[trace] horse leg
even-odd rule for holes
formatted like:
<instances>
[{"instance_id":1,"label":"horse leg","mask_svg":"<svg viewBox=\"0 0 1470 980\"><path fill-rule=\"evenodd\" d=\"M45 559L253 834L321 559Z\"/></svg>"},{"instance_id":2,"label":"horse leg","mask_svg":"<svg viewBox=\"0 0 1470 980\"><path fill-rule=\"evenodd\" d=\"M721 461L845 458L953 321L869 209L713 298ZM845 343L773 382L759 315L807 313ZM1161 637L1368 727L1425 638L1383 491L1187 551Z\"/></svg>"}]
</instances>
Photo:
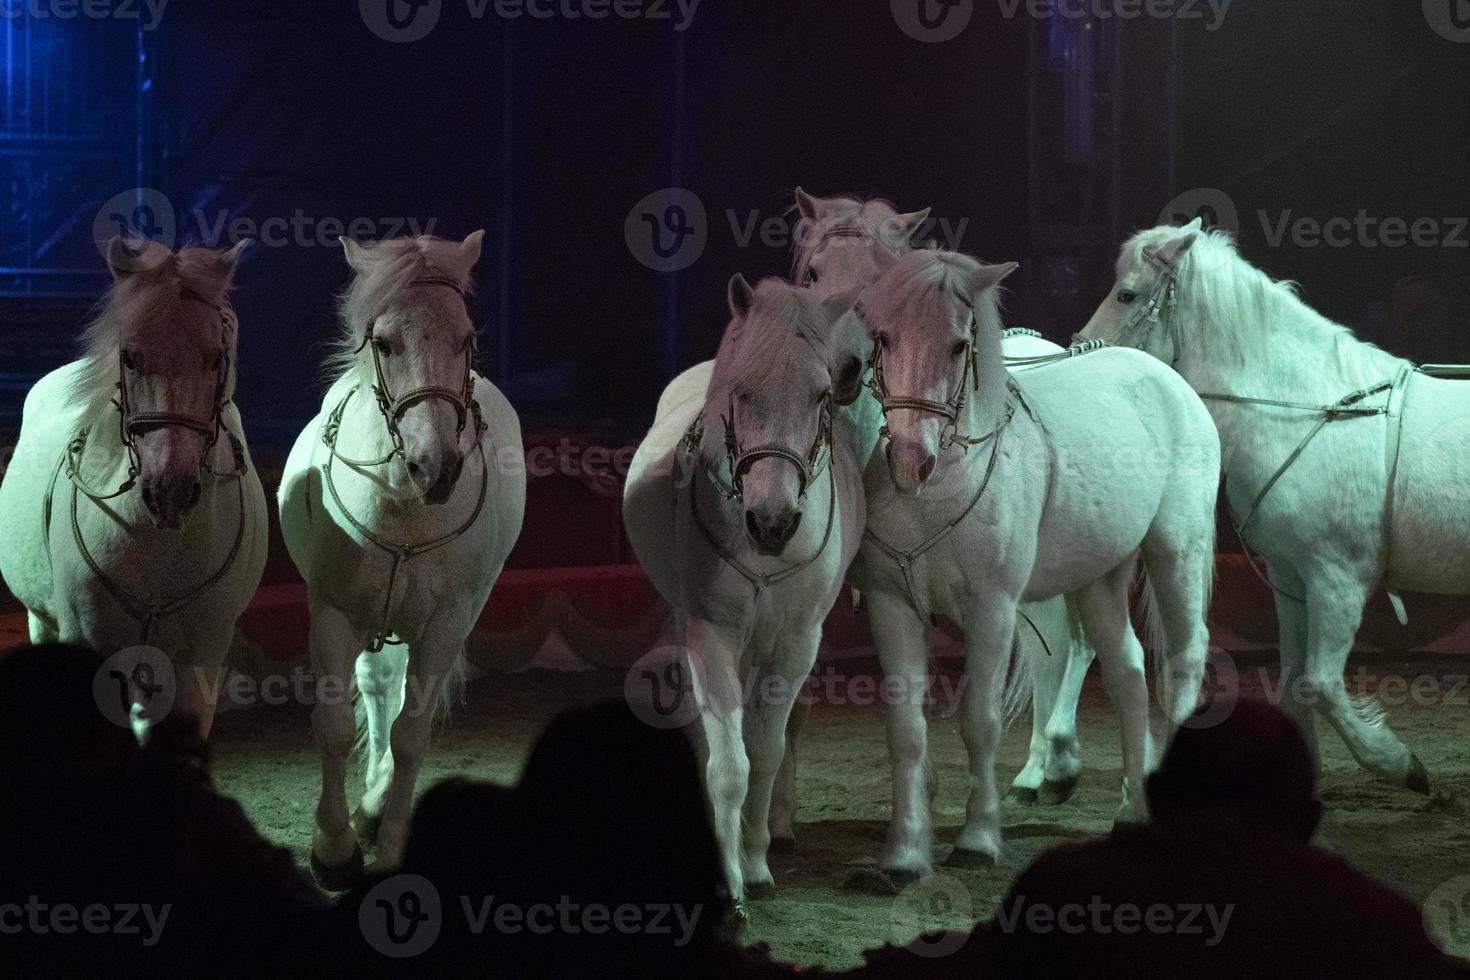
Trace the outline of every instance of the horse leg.
<instances>
[{"instance_id":1,"label":"horse leg","mask_svg":"<svg viewBox=\"0 0 1470 980\"><path fill-rule=\"evenodd\" d=\"M407 646L384 646L379 652L362 652L357 661L356 677L362 713L365 717L367 734L364 796L351 821L357 834L364 843L375 844L382 818L384 796L390 784L393 771L393 757L390 748L391 729L403 706L409 659Z\"/></svg>"},{"instance_id":2,"label":"horse leg","mask_svg":"<svg viewBox=\"0 0 1470 980\"><path fill-rule=\"evenodd\" d=\"M797 793L796 774L801 736L811 711L810 699L799 690L787 722L785 736L785 752L776 778L768 820L772 849L782 850L795 848L794 822L797 811Z\"/></svg>"},{"instance_id":3,"label":"horse leg","mask_svg":"<svg viewBox=\"0 0 1470 980\"><path fill-rule=\"evenodd\" d=\"M1080 780L1082 766L1080 742L1077 730L1077 711L1087 674L1095 658L1094 650L1082 634L1079 615L1073 602L1067 598L1068 630L1064 638L1064 652L1059 655L1065 665L1061 684L1045 732L1048 748L1044 779L1039 795L1040 801L1050 805L1061 805L1072 797ZM1079 624L1074 628L1071 622L1075 619Z\"/></svg>"},{"instance_id":4,"label":"horse leg","mask_svg":"<svg viewBox=\"0 0 1470 980\"><path fill-rule=\"evenodd\" d=\"M27 614L28 629L31 646L56 643L60 638L59 626L55 620L28 609Z\"/></svg>"},{"instance_id":5,"label":"horse leg","mask_svg":"<svg viewBox=\"0 0 1470 980\"><path fill-rule=\"evenodd\" d=\"M1170 526L1156 524L1145 538L1142 549L1144 566L1154 597L1166 649L1163 653L1164 710L1170 723L1169 736L1199 708L1209 648L1209 633L1206 619L1214 570L1214 496L1209 499L1208 528L1203 524L1192 533L1176 533Z\"/></svg>"},{"instance_id":6,"label":"horse leg","mask_svg":"<svg viewBox=\"0 0 1470 980\"><path fill-rule=\"evenodd\" d=\"M1307 631L1307 606L1291 596L1305 596L1305 585L1294 573L1271 565L1268 576L1274 585L1290 594L1275 593L1275 606L1278 618L1280 637L1279 707L1297 724L1315 760L1320 758L1318 745L1315 706L1307 699L1297 696L1306 673Z\"/></svg>"},{"instance_id":7,"label":"horse leg","mask_svg":"<svg viewBox=\"0 0 1470 980\"><path fill-rule=\"evenodd\" d=\"M744 713L744 736L750 771L748 792L744 805L744 825L742 871L747 897L764 898L774 894L774 881L767 862L771 835L768 818L772 810L773 788L783 761L788 724L802 683L809 674L816 659L821 633L820 624L805 631L784 633L777 642L774 658L761 672L750 703Z\"/></svg>"},{"instance_id":8,"label":"horse leg","mask_svg":"<svg viewBox=\"0 0 1470 980\"><path fill-rule=\"evenodd\" d=\"M434 619L408 646L404 702L390 728L388 751L391 755L388 784L382 796L375 868L392 869L400 864L407 838L415 788L422 765L428 754L434 721L449 694L472 624L445 616Z\"/></svg>"},{"instance_id":9,"label":"horse leg","mask_svg":"<svg viewBox=\"0 0 1470 980\"><path fill-rule=\"evenodd\" d=\"M888 593L874 591L866 596L871 624L886 684L891 686L885 713L888 746L893 770L893 808L881 865L890 876L900 881L920 878L932 872L933 831L931 810L933 775L927 755L927 724L923 708L929 682L928 627L906 600Z\"/></svg>"},{"instance_id":10,"label":"horse leg","mask_svg":"<svg viewBox=\"0 0 1470 980\"><path fill-rule=\"evenodd\" d=\"M223 648L202 650L201 662L188 667L178 666L175 671L176 681L176 694L171 714L193 715L198 721L201 737L208 739L218 704L223 667L232 635L224 641Z\"/></svg>"},{"instance_id":11,"label":"horse leg","mask_svg":"<svg viewBox=\"0 0 1470 980\"><path fill-rule=\"evenodd\" d=\"M961 705L961 730L968 757L969 790L965 822L945 865L962 868L993 867L999 860L1002 847L999 795L995 778L995 760L1003 735L1002 704L1006 670L1017 621L1015 599L997 594L972 603L972 612L965 622L966 685Z\"/></svg>"},{"instance_id":12,"label":"horse leg","mask_svg":"<svg viewBox=\"0 0 1470 980\"><path fill-rule=\"evenodd\" d=\"M1430 791L1428 775L1421 762L1388 727L1384 709L1371 697L1356 697L1347 692L1344 674L1347 659L1370 591L1370 584L1346 565L1320 566L1307 582L1307 655L1301 696L1323 713L1362 767L1392 783L1426 794Z\"/></svg>"},{"instance_id":13,"label":"horse leg","mask_svg":"<svg viewBox=\"0 0 1470 980\"><path fill-rule=\"evenodd\" d=\"M1018 627L1021 655L1031 660L1034 683L1031 711L1032 727L1027 762L1011 783L1007 798L1025 804L1035 804L1044 779L1048 754L1047 727L1054 710L1066 669L1065 657L1056 655L1055 636L1047 636L1045 646L1029 624L1021 623ZM1045 636L1056 604L1066 605L1064 600L1054 599L1029 605L1026 611L1036 628Z\"/></svg>"},{"instance_id":14,"label":"horse leg","mask_svg":"<svg viewBox=\"0 0 1470 980\"><path fill-rule=\"evenodd\" d=\"M1132 558L1074 595L1088 637L1095 646L1105 688L1119 716L1124 773L1122 801L1118 817L1122 821L1141 822L1147 819L1145 780L1152 756L1149 724L1149 695L1144 651L1132 628L1128 600L1135 564Z\"/></svg>"},{"instance_id":15,"label":"horse leg","mask_svg":"<svg viewBox=\"0 0 1470 980\"><path fill-rule=\"evenodd\" d=\"M706 620L690 619L685 643L696 665L689 673L694 680L705 749L705 783L731 898L741 902L745 895L741 860L742 812L749 784L750 768L743 737L742 689L736 670L742 648L738 637Z\"/></svg>"},{"instance_id":16,"label":"horse leg","mask_svg":"<svg viewBox=\"0 0 1470 980\"><path fill-rule=\"evenodd\" d=\"M323 886L337 891L351 886L362 872L363 855L350 823L346 789L348 763L355 736L355 716L348 694L354 659L360 648L360 638L343 613L322 603L311 601L310 654L316 681L316 703L312 716L312 726L321 757L322 787L317 808L311 855L312 870Z\"/></svg>"}]
</instances>

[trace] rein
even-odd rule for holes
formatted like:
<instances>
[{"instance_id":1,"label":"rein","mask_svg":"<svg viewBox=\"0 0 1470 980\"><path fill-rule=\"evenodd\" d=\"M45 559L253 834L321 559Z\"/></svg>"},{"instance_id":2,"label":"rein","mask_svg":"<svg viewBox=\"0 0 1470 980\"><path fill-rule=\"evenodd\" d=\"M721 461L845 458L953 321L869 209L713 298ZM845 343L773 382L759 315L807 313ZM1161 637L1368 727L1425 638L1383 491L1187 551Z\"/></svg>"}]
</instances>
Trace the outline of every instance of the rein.
<instances>
[{"instance_id":1,"label":"rein","mask_svg":"<svg viewBox=\"0 0 1470 980\"><path fill-rule=\"evenodd\" d=\"M489 467L482 439L488 427L474 393L473 363L477 348L472 340L466 349L466 371L464 384L459 392L442 386L424 386L413 389L395 398L388 392L370 323L356 352L360 353L364 346L371 348L376 383L372 387L379 411L393 445L386 456L372 460L356 460L341 455L336 448L345 409L360 387L355 384L322 422L322 441L329 453L322 468L323 480L333 501L346 520L368 543L391 556L392 560L379 628L368 643L366 652L377 653L385 646L400 646L405 642L389 629L394 589L401 566L407 560L441 548L460 538L478 521L488 495ZM465 522L454 531L428 541L412 544L396 542L377 533L352 514L341 497L333 477L333 463L337 460L356 468L385 465L406 452L397 424L409 407L432 398L444 399L455 406L458 419L457 433L462 434L470 418L474 420L477 450L481 461L481 484L475 507ZM410 281L409 286L441 286L453 289L463 300L464 290L456 281L441 277L426 277Z\"/></svg>"},{"instance_id":2,"label":"rein","mask_svg":"<svg viewBox=\"0 0 1470 980\"><path fill-rule=\"evenodd\" d=\"M898 565L915 610L922 615L928 604L920 602L911 578L911 569L920 558L935 547L959 527L978 504L989 486L998 460L1003 433L1015 417L1018 406L1023 408L1034 421L1034 414L1023 398L1019 387L1013 379L1009 379L1007 385L1010 396L1003 418L997 427L971 444L991 441L992 449L985 471L976 492L970 502L955 518L914 548L904 551L884 541L869 527L863 535Z\"/></svg>"},{"instance_id":3,"label":"rein","mask_svg":"<svg viewBox=\"0 0 1470 980\"><path fill-rule=\"evenodd\" d=\"M119 412L119 436L128 457L128 474L117 489L107 494L93 489L81 475L81 466L91 428L83 428L69 441L48 486L43 503L43 534L48 554L55 485L63 471L71 484L70 520L73 539L83 561L102 586L141 628L140 645L148 645L156 620L177 614L207 593L230 573L239 555L244 539L247 505L243 478L248 472L243 441L223 423L223 414L230 401L225 396L230 370L229 339L236 325L232 312L223 304L216 304L191 289L183 289L180 298L209 305L219 316L224 349L217 369L216 394L210 419L205 420L181 413L161 412L133 412L128 393L125 361L119 351L118 395L111 403ZM218 479L229 478L235 480L238 498L238 521L232 545L221 566L207 580L168 602L139 601L109 577L86 545L79 518L79 497L85 496L98 506L132 491L142 470L135 439L137 429L158 426L178 426L202 433L206 440L198 468ZM216 471L208 458L222 431L230 443L233 465L229 472Z\"/></svg>"}]
</instances>

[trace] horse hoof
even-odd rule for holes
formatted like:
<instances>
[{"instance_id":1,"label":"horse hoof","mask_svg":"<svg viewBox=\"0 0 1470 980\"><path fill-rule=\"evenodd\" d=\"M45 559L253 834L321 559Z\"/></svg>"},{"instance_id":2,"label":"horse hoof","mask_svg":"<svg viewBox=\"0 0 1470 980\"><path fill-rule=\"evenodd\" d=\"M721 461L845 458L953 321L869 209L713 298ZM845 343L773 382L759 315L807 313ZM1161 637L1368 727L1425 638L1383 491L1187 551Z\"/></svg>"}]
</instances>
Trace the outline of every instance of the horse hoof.
<instances>
[{"instance_id":1,"label":"horse hoof","mask_svg":"<svg viewBox=\"0 0 1470 980\"><path fill-rule=\"evenodd\" d=\"M794 837L790 836L776 836L771 839L769 850L773 853L790 853L796 850L796 841Z\"/></svg>"},{"instance_id":2,"label":"horse hoof","mask_svg":"<svg viewBox=\"0 0 1470 980\"><path fill-rule=\"evenodd\" d=\"M1431 794L1430 780L1426 769L1422 763L1416 755L1411 754L1411 764L1405 786L1412 791L1426 796Z\"/></svg>"},{"instance_id":3,"label":"horse hoof","mask_svg":"<svg viewBox=\"0 0 1470 980\"><path fill-rule=\"evenodd\" d=\"M996 864L996 857L985 852L956 846L943 864L950 868L969 870L984 870L994 868Z\"/></svg>"},{"instance_id":4,"label":"horse hoof","mask_svg":"<svg viewBox=\"0 0 1470 980\"><path fill-rule=\"evenodd\" d=\"M1045 780L1038 792L1038 799L1041 804L1052 806L1066 804L1075 793L1081 777L1074 776L1064 780Z\"/></svg>"},{"instance_id":5,"label":"horse hoof","mask_svg":"<svg viewBox=\"0 0 1470 980\"><path fill-rule=\"evenodd\" d=\"M745 895L746 901L763 901L773 899L775 895L775 887L773 882L746 883Z\"/></svg>"},{"instance_id":6,"label":"horse hoof","mask_svg":"<svg viewBox=\"0 0 1470 980\"><path fill-rule=\"evenodd\" d=\"M351 824L359 840L369 846L375 846L378 840L378 836L382 821L381 814L373 816L360 809L352 815Z\"/></svg>"},{"instance_id":7,"label":"horse hoof","mask_svg":"<svg viewBox=\"0 0 1470 980\"><path fill-rule=\"evenodd\" d=\"M1007 799L1025 806L1033 806L1039 803L1039 792L1036 788L1012 786L1007 794Z\"/></svg>"},{"instance_id":8,"label":"horse hoof","mask_svg":"<svg viewBox=\"0 0 1470 980\"><path fill-rule=\"evenodd\" d=\"M318 884L325 890L339 892L349 890L363 878L365 863L364 854L360 845L355 845L353 854L345 864L333 867L322 862L313 850L310 856L311 871Z\"/></svg>"},{"instance_id":9,"label":"horse hoof","mask_svg":"<svg viewBox=\"0 0 1470 980\"><path fill-rule=\"evenodd\" d=\"M866 867L853 872L842 885L842 890L876 896L895 896L899 894L903 884L919 878L917 873L893 870L884 870L872 867Z\"/></svg>"}]
</instances>

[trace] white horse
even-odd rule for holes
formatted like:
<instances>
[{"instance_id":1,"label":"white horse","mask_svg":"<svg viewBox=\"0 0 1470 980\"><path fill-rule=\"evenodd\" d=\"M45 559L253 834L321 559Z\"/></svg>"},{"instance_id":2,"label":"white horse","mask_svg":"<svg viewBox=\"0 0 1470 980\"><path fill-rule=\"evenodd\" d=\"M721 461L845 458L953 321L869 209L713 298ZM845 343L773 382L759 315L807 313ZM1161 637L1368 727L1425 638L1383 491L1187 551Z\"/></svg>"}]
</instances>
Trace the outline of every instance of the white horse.
<instances>
[{"instance_id":1,"label":"white horse","mask_svg":"<svg viewBox=\"0 0 1470 980\"><path fill-rule=\"evenodd\" d=\"M956 253L918 251L896 260L864 297L862 311L873 340L874 389L886 418L886 454L876 454L865 473L869 530L863 548L870 616L886 673L917 691L928 668L927 628L931 611L946 614L965 631L967 684L960 717L972 783L965 822L946 863L960 867L991 866L1001 854L1000 801L994 782L994 761L1002 727L1002 683L1020 601L1067 595L1080 614L1121 720L1125 777L1123 818L1145 817L1143 778L1151 762L1145 658L1129 620L1129 594L1140 552L1170 654L1164 669L1165 709L1175 726L1190 715L1198 703L1208 644L1205 619L1212 577L1218 440L1205 408L1177 375L1133 351L1102 349L1030 372L1020 387L1004 365L996 287L1016 266L985 266ZM894 763L894 811L882 865L898 879L930 872L933 836L926 773L927 725L918 699L896 699L888 709L889 744Z\"/></svg>"},{"instance_id":2,"label":"white horse","mask_svg":"<svg viewBox=\"0 0 1470 980\"><path fill-rule=\"evenodd\" d=\"M225 252L189 247L174 253L160 245L112 240L107 254L114 281L101 313L85 332L83 357L42 377L26 397L20 440L0 491L0 525L6 529L0 569L9 588L27 608L31 642L74 641L110 654L136 647L152 647L167 656L162 665L140 650L132 681L144 681L141 721L153 721L168 707L197 716L206 736L212 726L220 670L232 640L234 623L249 603L263 573L267 546L267 513L260 481L251 463L234 397L238 324L227 299L244 242ZM137 673L145 667L156 672L150 684ZM156 674L172 668L173 685Z\"/></svg>"},{"instance_id":3,"label":"white horse","mask_svg":"<svg viewBox=\"0 0 1470 980\"><path fill-rule=\"evenodd\" d=\"M1143 349L1173 367L1205 400L1221 435L1228 501L1249 546L1264 556L1276 597L1285 708L1316 747L1316 716L1326 718L1364 768L1398 785L1427 794L1430 782L1424 767L1390 730L1376 701L1347 693L1343 672L1365 603L1377 586L1445 594L1470 594L1470 510L1465 507L1465 447L1470 436L1470 386L1417 373L1412 365L1356 338L1303 303L1290 283L1275 282L1241 258L1227 233L1203 231L1198 220L1185 227L1158 227L1138 234L1121 248L1116 289L1098 308L1082 335Z\"/></svg>"},{"instance_id":4,"label":"white horse","mask_svg":"<svg viewBox=\"0 0 1470 980\"><path fill-rule=\"evenodd\" d=\"M312 722L322 756L323 782L312 849L312 866L325 885L342 888L361 872L363 857L357 834L377 839L379 865L392 868L401 859L415 783L429 747L432 720L458 687L465 643L519 534L524 510L525 477L518 417L496 386L475 373L476 335L464 304L484 232L476 232L460 243L429 237L395 239L370 247L341 240L355 277L340 303L343 329L334 363L341 371L289 456L278 495L286 547L308 584L311 659L319 688ZM349 816L345 776L356 729L352 703L343 695L354 678L366 713L366 788L357 814Z\"/></svg>"},{"instance_id":5,"label":"white horse","mask_svg":"<svg viewBox=\"0 0 1470 980\"><path fill-rule=\"evenodd\" d=\"M792 706L817 657L822 625L839 592L863 530L863 497L850 431L833 406L853 401L861 391L863 339L842 298L824 302L778 279L767 279L754 289L738 274L728 286L732 318L713 364L698 365L671 382L660 400L654 425L635 456L625 487L625 525L639 560L675 613L675 631L684 648L707 753L706 784L729 885L736 899L767 897L775 887L767 859L773 833L789 838L791 811L771 802L786 746L785 733Z\"/></svg>"},{"instance_id":6,"label":"white horse","mask_svg":"<svg viewBox=\"0 0 1470 980\"><path fill-rule=\"evenodd\" d=\"M1085 640L1078 617L1061 596L1043 601L1023 603L1022 611L1027 621L1019 631L1021 653L1033 675L1032 730L1028 759L1011 784L1009 797L1024 803L1061 804L1073 795L1080 779L1082 765L1076 720L1077 702L1095 653ZM797 188L795 195L800 220L795 235L793 278L824 297L866 287L878 279L882 256L900 257L912 251L911 239L926 226L929 209L900 215L886 201L849 198L816 198ZM1062 348L1026 330L1004 331L1001 348L1013 373L1027 370L1064 352ZM856 431L863 434L858 457L860 466L866 468L876 448L881 424L877 402L864 398L846 410ZM862 560L860 555L849 576L861 581ZM794 787L789 791L794 811Z\"/></svg>"}]
</instances>

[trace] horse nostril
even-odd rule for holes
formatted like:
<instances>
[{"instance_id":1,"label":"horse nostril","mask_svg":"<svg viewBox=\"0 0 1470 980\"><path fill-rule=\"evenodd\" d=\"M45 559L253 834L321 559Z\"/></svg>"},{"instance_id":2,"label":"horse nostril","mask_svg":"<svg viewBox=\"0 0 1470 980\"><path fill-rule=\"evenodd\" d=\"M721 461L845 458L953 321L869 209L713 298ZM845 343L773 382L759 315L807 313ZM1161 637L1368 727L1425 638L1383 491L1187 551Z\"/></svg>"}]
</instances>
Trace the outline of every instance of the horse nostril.
<instances>
[{"instance_id":1,"label":"horse nostril","mask_svg":"<svg viewBox=\"0 0 1470 980\"><path fill-rule=\"evenodd\" d=\"M410 460L407 465L408 472L412 480L417 484L421 484L427 481L427 476L422 466L417 462Z\"/></svg>"},{"instance_id":2,"label":"horse nostril","mask_svg":"<svg viewBox=\"0 0 1470 980\"><path fill-rule=\"evenodd\" d=\"M150 487L145 485L141 491L142 498L146 509L151 513L156 513L157 509L154 495Z\"/></svg>"},{"instance_id":3,"label":"horse nostril","mask_svg":"<svg viewBox=\"0 0 1470 980\"><path fill-rule=\"evenodd\" d=\"M936 459L932 454L924 460L919 469L919 478L921 482L928 480L933 473L936 465Z\"/></svg>"},{"instance_id":4,"label":"horse nostril","mask_svg":"<svg viewBox=\"0 0 1470 980\"><path fill-rule=\"evenodd\" d=\"M195 481L193 485L188 507L191 508L198 504L202 495L202 485L199 481Z\"/></svg>"},{"instance_id":5,"label":"horse nostril","mask_svg":"<svg viewBox=\"0 0 1470 980\"><path fill-rule=\"evenodd\" d=\"M763 536L761 528L753 511L747 510L745 513L745 521L747 531L752 538L756 540L761 540Z\"/></svg>"}]
</instances>

